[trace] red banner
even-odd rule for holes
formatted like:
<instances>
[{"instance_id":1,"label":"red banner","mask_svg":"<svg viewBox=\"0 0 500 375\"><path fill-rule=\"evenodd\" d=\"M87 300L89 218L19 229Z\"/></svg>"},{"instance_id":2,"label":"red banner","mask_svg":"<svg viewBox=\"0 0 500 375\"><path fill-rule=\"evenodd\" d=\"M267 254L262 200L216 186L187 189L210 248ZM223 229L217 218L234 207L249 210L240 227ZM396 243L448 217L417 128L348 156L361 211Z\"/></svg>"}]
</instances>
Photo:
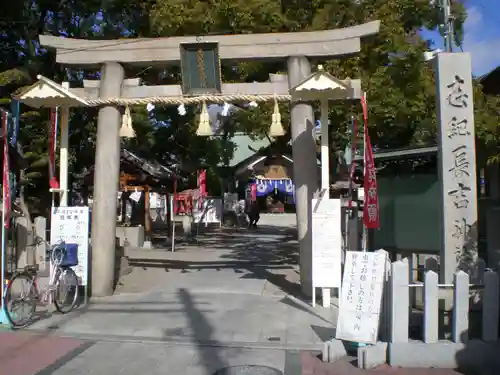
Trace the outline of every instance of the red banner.
<instances>
[{"instance_id":1,"label":"red banner","mask_svg":"<svg viewBox=\"0 0 500 375\"><path fill-rule=\"evenodd\" d=\"M2 123L3 147L3 181L2 185L3 193L3 207L4 211L5 223L4 221L5 228L9 228L10 216L10 174L9 161L8 130L7 132L8 124L8 116L6 111L2 111Z\"/></svg>"},{"instance_id":2,"label":"red banner","mask_svg":"<svg viewBox=\"0 0 500 375\"><path fill-rule=\"evenodd\" d=\"M56 142L57 132L58 116L58 112L57 108L51 108L51 119L49 135L49 187L53 189L59 189L60 185L55 175L55 160Z\"/></svg>"},{"instance_id":3,"label":"red banner","mask_svg":"<svg viewBox=\"0 0 500 375\"><path fill-rule=\"evenodd\" d=\"M363 110L364 126L364 193L365 197L363 219L366 228L373 229L379 228L380 224L379 215L379 204L376 171L370 139L368 131L368 115L366 99L364 95L361 100Z\"/></svg>"},{"instance_id":4,"label":"red banner","mask_svg":"<svg viewBox=\"0 0 500 375\"><path fill-rule=\"evenodd\" d=\"M206 182L206 171L204 170L200 170L198 173L198 179L197 183L199 191L201 197L203 197L207 195Z\"/></svg>"},{"instance_id":5,"label":"red banner","mask_svg":"<svg viewBox=\"0 0 500 375\"><path fill-rule=\"evenodd\" d=\"M197 183L198 193L198 197L195 198L198 200L198 208L201 209L203 208L203 198L206 197L207 193L206 184L206 171L204 170L199 170L198 173Z\"/></svg>"},{"instance_id":6,"label":"red banner","mask_svg":"<svg viewBox=\"0 0 500 375\"><path fill-rule=\"evenodd\" d=\"M251 202L255 202L256 201L257 193L257 187L256 183L252 183L250 186L250 198Z\"/></svg>"}]
</instances>

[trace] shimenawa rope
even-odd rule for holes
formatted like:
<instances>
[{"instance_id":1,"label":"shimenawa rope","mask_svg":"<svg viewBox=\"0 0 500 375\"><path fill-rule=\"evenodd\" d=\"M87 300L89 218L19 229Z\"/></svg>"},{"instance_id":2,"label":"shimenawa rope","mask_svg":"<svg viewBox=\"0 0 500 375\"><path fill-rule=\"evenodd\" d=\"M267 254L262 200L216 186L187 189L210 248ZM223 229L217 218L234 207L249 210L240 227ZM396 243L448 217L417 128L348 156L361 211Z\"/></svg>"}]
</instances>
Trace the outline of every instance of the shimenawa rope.
<instances>
[{"instance_id":1,"label":"shimenawa rope","mask_svg":"<svg viewBox=\"0 0 500 375\"><path fill-rule=\"evenodd\" d=\"M233 95L206 95L190 97L158 97L136 98L111 98L105 99L85 100L91 106L115 105L122 106L126 106L154 104L175 105L182 105L199 104L204 102L209 103L240 102L256 102L279 101L291 101L291 95L242 95L237 94Z\"/></svg>"}]
</instances>

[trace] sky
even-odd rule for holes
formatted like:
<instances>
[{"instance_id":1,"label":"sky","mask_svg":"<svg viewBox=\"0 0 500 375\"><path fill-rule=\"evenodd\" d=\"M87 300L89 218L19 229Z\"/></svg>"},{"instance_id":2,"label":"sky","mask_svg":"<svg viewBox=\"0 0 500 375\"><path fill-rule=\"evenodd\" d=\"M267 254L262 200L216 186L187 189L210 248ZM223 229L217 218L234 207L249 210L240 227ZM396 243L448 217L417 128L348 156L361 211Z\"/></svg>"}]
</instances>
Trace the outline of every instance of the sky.
<instances>
[{"instance_id":1,"label":"sky","mask_svg":"<svg viewBox=\"0 0 500 375\"><path fill-rule=\"evenodd\" d=\"M472 67L474 76L480 76L489 72L500 65L500 23L499 0L464 0L468 13L468 17L464 25L465 31L463 48L464 52L470 52L472 57ZM443 43L442 38L437 32L424 30L422 33L425 38L432 39L436 44L432 47L443 49ZM456 48L455 52L460 52L460 48Z\"/></svg>"}]
</instances>

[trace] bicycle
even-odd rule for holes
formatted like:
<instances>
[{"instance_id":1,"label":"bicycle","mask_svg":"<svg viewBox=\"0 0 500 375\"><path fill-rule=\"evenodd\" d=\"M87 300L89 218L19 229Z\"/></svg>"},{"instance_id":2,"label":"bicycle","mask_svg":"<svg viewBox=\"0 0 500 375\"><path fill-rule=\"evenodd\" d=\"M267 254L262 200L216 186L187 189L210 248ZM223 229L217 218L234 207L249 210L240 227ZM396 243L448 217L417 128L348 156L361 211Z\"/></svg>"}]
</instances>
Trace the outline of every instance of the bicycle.
<instances>
[{"instance_id":1,"label":"bicycle","mask_svg":"<svg viewBox=\"0 0 500 375\"><path fill-rule=\"evenodd\" d=\"M38 288L38 265L32 266L26 266L21 272L15 273L8 283L4 295L4 306L7 318L13 328L23 328L30 324L36 311L37 305L47 306L53 302L56 309L59 313L66 314L73 310L77 304L79 295L79 285L77 276L71 267L75 264L68 265L64 264L67 253L66 246L63 242L50 247L47 253L47 259L50 259L50 276L48 285L40 291ZM73 287L74 293L67 304L68 290ZM19 312L19 308L27 306L27 313ZM68 286L66 282L69 278L73 282ZM20 294L16 299L14 296L20 289ZM64 296L63 300L57 300L60 295ZM23 288L25 282L28 288Z\"/></svg>"}]
</instances>

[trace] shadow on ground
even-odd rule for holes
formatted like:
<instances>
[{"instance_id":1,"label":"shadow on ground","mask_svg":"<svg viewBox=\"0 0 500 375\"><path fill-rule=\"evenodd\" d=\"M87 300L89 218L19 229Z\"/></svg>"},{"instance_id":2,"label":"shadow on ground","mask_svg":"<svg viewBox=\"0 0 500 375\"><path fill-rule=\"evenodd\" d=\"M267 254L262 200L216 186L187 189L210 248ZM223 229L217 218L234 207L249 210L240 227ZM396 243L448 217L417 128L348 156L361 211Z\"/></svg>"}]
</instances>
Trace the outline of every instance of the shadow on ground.
<instances>
[{"instance_id":1,"label":"shadow on ground","mask_svg":"<svg viewBox=\"0 0 500 375\"><path fill-rule=\"evenodd\" d=\"M183 273L198 272L209 269L218 271L230 269L237 273L242 273L241 279L259 279L266 280L280 289L285 293L297 297L306 298L301 292L299 283L289 280L284 271L296 274L299 258L299 251L296 230L291 228L265 225L254 229L247 229L235 228L219 230L215 232L198 235L197 243L188 247L177 249L176 254L186 253L186 259L165 259L165 255L156 259L151 257L145 258L129 257L129 265L133 267L140 267L144 269L153 268L164 269L166 273L175 270L179 270ZM215 260L207 261L190 261L187 252L222 250Z\"/></svg>"}]
</instances>

